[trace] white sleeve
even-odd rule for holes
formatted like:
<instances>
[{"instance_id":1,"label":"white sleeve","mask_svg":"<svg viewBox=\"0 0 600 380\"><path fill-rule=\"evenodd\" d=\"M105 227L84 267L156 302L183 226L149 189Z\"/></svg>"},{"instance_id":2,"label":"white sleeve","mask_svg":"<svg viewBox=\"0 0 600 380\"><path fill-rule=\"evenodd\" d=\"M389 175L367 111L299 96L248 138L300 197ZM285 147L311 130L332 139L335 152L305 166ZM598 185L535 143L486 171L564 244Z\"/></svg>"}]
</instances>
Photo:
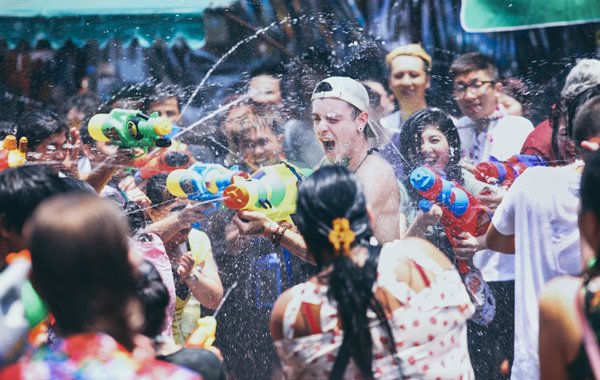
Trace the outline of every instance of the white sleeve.
<instances>
[{"instance_id":1,"label":"white sleeve","mask_svg":"<svg viewBox=\"0 0 600 380\"><path fill-rule=\"evenodd\" d=\"M520 187L518 183L522 182L522 176L519 176L505 194L503 199L496 210L492 218L492 224L501 234L506 236L515 234L515 203L521 195Z\"/></svg>"}]
</instances>

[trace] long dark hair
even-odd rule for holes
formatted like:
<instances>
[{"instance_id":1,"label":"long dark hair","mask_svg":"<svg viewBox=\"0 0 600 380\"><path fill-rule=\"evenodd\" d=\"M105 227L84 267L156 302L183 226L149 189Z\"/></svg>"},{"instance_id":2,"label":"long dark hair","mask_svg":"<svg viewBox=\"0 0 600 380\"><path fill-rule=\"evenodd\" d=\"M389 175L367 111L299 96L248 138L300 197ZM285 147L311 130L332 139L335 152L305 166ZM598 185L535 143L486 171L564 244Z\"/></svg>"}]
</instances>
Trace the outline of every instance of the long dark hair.
<instances>
[{"instance_id":1,"label":"long dark hair","mask_svg":"<svg viewBox=\"0 0 600 380\"><path fill-rule=\"evenodd\" d=\"M423 165L424 159L421 149L423 143L422 134L424 130L430 127L435 127L444 135L448 142L449 148L449 159L445 171L446 179L456 182L461 185L464 185L464 181L459 163L461 159L461 144L459 135L454 123L449 115L442 111L437 109L423 109L412 114L402 126L400 134L400 153L406 160L406 166L405 173L409 176L412 171L419 166ZM411 185L407 185L406 188L412 201L415 202L421 198Z\"/></svg>"},{"instance_id":2,"label":"long dark hair","mask_svg":"<svg viewBox=\"0 0 600 380\"><path fill-rule=\"evenodd\" d=\"M31 219L27 235L32 259L32 283L55 317L57 330L65 336L79 333L102 332L109 334L128 349L133 349L133 338L138 327L134 318L139 310L136 294L135 272L129 263L127 225L119 210L107 201L91 195L76 194L59 196L47 201L38 208Z\"/></svg>"},{"instance_id":3,"label":"long dark hair","mask_svg":"<svg viewBox=\"0 0 600 380\"><path fill-rule=\"evenodd\" d=\"M370 245L369 241L373 235L366 206L365 196L355 176L345 168L336 165L323 167L301 182L298 192L296 219L298 227L306 242L308 249L314 256L319 269L332 265L333 269L329 277L328 297L336 302L338 312L342 321L344 332L343 342L338 355L347 351L365 379L372 379L373 344L367 314L368 309L373 310L392 343L391 351L395 352L391 330L382 307L375 297L372 289L376 278L379 249ZM360 245L369 247L369 257L361 268L348 257L342 254L336 256L334 248L328 237L332 229L333 220L338 218L347 218L355 237L351 247Z\"/></svg>"},{"instance_id":4,"label":"long dark hair","mask_svg":"<svg viewBox=\"0 0 600 380\"><path fill-rule=\"evenodd\" d=\"M563 153L559 150L557 141L559 136L560 120L561 117L565 117L567 138L576 143L574 133L574 124L575 118L580 108L590 99L596 96L600 95L600 85L599 85L583 91L571 99L567 99L563 100L555 106L549 120L552 128L552 151L559 161L559 165L566 165L571 158L578 158L576 157L563 157Z\"/></svg>"},{"instance_id":5,"label":"long dark hair","mask_svg":"<svg viewBox=\"0 0 600 380\"><path fill-rule=\"evenodd\" d=\"M587 159L581 179L580 192L580 216L588 212L592 212L598 221L600 221L600 197L597 196L600 189L600 150L590 155L589 159ZM589 272L588 274L593 277L600 275L600 251L597 251L592 266L588 268Z\"/></svg>"}]
</instances>

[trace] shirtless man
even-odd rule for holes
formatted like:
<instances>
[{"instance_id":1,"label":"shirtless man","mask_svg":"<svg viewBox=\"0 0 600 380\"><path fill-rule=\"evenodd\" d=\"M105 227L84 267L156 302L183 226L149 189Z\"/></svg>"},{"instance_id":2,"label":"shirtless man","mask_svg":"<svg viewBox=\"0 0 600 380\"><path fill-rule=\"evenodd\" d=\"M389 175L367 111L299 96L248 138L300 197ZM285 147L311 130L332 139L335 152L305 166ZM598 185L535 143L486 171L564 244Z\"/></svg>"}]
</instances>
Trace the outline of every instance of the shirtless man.
<instances>
[{"instance_id":1,"label":"shirtless man","mask_svg":"<svg viewBox=\"0 0 600 380\"><path fill-rule=\"evenodd\" d=\"M374 219L373 223L374 235L381 244L399 239L401 230L405 229L404 219L400 212L400 191L391 166L370 147L369 137L378 136L369 119L369 100L367 92L363 85L349 77L331 77L319 82L312 96L312 113L314 130L325 151L327 161L332 164L345 165L357 175L363 186L367 200L372 210ZM241 211L233 220L243 234L253 234L262 233L266 237L274 236L293 253L309 261L314 261L306 252L306 246L301 237L293 231L280 229L277 224L258 212Z\"/></svg>"}]
</instances>

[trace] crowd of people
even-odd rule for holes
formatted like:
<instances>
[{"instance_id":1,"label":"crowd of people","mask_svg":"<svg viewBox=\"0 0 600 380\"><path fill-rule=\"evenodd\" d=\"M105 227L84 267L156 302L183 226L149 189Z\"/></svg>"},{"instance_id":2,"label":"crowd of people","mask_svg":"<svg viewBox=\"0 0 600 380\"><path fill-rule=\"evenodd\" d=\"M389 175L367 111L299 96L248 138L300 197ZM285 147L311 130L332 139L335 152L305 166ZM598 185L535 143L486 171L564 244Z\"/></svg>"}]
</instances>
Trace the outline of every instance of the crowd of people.
<instances>
[{"instance_id":1,"label":"crowd of people","mask_svg":"<svg viewBox=\"0 0 600 380\"><path fill-rule=\"evenodd\" d=\"M387 54L388 81L334 76L318 80L310 97L311 120L294 115L282 98L281 73L257 71L242 92L226 98L216 117L202 123L182 117L183 104L175 87L150 82L121 91L106 104L89 91L70 98L59 113L27 109L20 118L0 123L0 139L13 135L17 141L27 138L25 165L0 170L0 331L0 379L108 378L303 379L381 378L386 379L579 379L600 377L598 258L600 227L600 60L582 58L573 66L546 120L535 127L523 114L523 106L505 89L494 61L477 51L456 57L448 73L461 116L427 105L433 60L418 43L398 47ZM298 176L293 223L270 217L260 209L232 210L223 206L221 197L208 202L175 195L169 187L169 171L195 163L212 164L250 174L283 162ZM172 125L171 146L147 151L98 140L90 119L115 109L138 110L146 117L165 117ZM18 295L25 278L14 279L18 251L30 260L29 281L49 313L28 336L17 322L27 319L27 301ZM202 320L212 315L217 322L214 342L194 344ZM496 164L497 175L481 178L481 163ZM521 157L533 157L541 165L515 164ZM300 176L293 168L309 169L314 173Z\"/></svg>"}]
</instances>

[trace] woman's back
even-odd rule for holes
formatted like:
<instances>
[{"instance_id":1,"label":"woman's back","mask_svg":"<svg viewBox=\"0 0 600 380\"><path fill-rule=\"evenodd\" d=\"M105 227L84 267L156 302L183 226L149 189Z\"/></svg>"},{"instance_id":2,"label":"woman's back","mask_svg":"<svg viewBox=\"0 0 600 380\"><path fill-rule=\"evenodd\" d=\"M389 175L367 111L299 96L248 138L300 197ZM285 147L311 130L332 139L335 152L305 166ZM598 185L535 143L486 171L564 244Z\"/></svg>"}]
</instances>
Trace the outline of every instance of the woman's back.
<instances>
[{"instance_id":1,"label":"woman's back","mask_svg":"<svg viewBox=\"0 0 600 380\"><path fill-rule=\"evenodd\" d=\"M396 241L383 247L379 258L377 278L374 287L375 296L383 307L391 327L405 378L418 378L426 376L430 378L472 378L473 374L467 348L466 333L466 320L475 312L458 274L448 260L431 245L419 239L411 239L404 241ZM314 279L289 290L279 306L275 307L272 327L276 338L278 328L282 337L276 344L287 378L321 378L328 377L343 339L343 333L336 306L327 297L328 283ZM373 312L369 310L368 314L373 343L373 370L376 378L398 378L400 373L394 362L388 344L388 338ZM353 378L360 373L351 360L344 378ZM277 324L277 318L281 316L281 325Z\"/></svg>"}]
</instances>

